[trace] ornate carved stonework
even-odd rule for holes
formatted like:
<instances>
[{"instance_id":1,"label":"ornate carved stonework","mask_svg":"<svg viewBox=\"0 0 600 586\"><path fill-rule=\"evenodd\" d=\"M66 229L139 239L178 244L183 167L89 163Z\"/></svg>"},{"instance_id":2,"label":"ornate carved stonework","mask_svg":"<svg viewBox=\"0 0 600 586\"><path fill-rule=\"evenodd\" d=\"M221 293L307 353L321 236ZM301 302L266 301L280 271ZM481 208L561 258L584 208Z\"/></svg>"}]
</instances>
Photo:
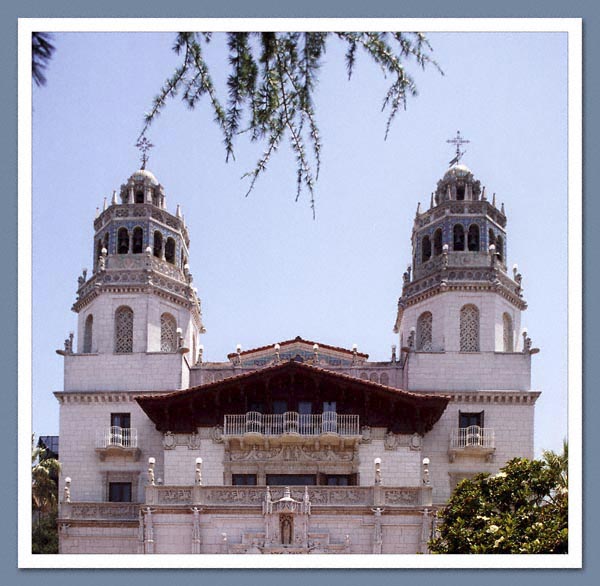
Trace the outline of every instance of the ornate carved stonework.
<instances>
[{"instance_id":1,"label":"ornate carved stonework","mask_svg":"<svg viewBox=\"0 0 600 586\"><path fill-rule=\"evenodd\" d=\"M326 446L321 449L314 449L304 446L289 446L286 445L272 448L260 448L256 446L244 451L230 451L230 461L234 462L251 461L282 461L305 462L353 462L355 455L355 450L350 451L336 450L330 446Z\"/></svg>"},{"instance_id":2,"label":"ornate carved stonework","mask_svg":"<svg viewBox=\"0 0 600 586\"><path fill-rule=\"evenodd\" d=\"M361 443L371 443L372 439L372 431L370 426L363 426L361 430L361 436L362 434Z\"/></svg>"},{"instance_id":3,"label":"ornate carved stonework","mask_svg":"<svg viewBox=\"0 0 600 586\"><path fill-rule=\"evenodd\" d=\"M401 434L395 434L391 432L388 432L385 437L384 444L386 450L396 450L400 447L408 447L412 450L420 450L422 445L422 438L417 432L411 435Z\"/></svg>"},{"instance_id":4,"label":"ornate carved stonework","mask_svg":"<svg viewBox=\"0 0 600 586\"><path fill-rule=\"evenodd\" d=\"M387 489L384 492L385 503L391 505L405 505L414 506L419 504L420 489L415 487L416 488L409 488Z\"/></svg>"},{"instance_id":5,"label":"ornate carved stonework","mask_svg":"<svg viewBox=\"0 0 600 586\"><path fill-rule=\"evenodd\" d=\"M174 434L171 432L166 432L163 437L163 446L165 450L171 450L179 446L187 446L191 450L196 450L200 448L201 444L200 436L196 433L186 434Z\"/></svg>"},{"instance_id":6,"label":"ornate carved stonework","mask_svg":"<svg viewBox=\"0 0 600 586\"><path fill-rule=\"evenodd\" d=\"M138 515L138 505L125 503L75 503L64 506L62 514L73 519L85 519L104 520L117 519L121 520L130 519L137 519Z\"/></svg>"},{"instance_id":7,"label":"ornate carved stonework","mask_svg":"<svg viewBox=\"0 0 600 586\"><path fill-rule=\"evenodd\" d=\"M158 504L192 504L192 488L161 488L158 492Z\"/></svg>"},{"instance_id":8,"label":"ornate carved stonework","mask_svg":"<svg viewBox=\"0 0 600 586\"><path fill-rule=\"evenodd\" d=\"M224 442L223 437L223 427L224 426L218 425L211 428L210 433L211 440L215 443L222 443Z\"/></svg>"},{"instance_id":9,"label":"ornate carved stonework","mask_svg":"<svg viewBox=\"0 0 600 586\"><path fill-rule=\"evenodd\" d=\"M369 505L373 500L372 487L348 487L340 488L309 486L308 491L308 497L312 506L351 505ZM204 503L209 504L263 505L266 489L259 487L222 487L210 487L204 494ZM278 501L284 497L286 490L282 487L270 487L270 493L272 501ZM306 495L305 489L292 488L290 492L292 498L299 502L304 502Z\"/></svg>"}]
</instances>

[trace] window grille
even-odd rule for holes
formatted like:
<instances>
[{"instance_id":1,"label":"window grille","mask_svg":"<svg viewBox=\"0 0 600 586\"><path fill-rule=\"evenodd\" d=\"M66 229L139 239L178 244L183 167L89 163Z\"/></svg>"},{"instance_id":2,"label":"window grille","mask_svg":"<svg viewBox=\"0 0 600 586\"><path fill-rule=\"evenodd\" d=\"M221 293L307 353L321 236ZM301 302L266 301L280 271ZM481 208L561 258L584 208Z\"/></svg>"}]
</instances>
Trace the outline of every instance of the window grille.
<instances>
[{"instance_id":1,"label":"window grille","mask_svg":"<svg viewBox=\"0 0 600 586\"><path fill-rule=\"evenodd\" d=\"M432 351L432 316L431 312L424 312L419 317L417 321L417 350L426 351Z\"/></svg>"},{"instance_id":2,"label":"window grille","mask_svg":"<svg viewBox=\"0 0 600 586\"><path fill-rule=\"evenodd\" d=\"M468 251L479 251L480 247L480 241L479 243L480 237L479 228L477 224L473 224L469 227L468 234Z\"/></svg>"},{"instance_id":3,"label":"window grille","mask_svg":"<svg viewBox=\"0 0 600 586\"><path fill-rule=\"evenodd\" d=\"M429 236L424 236L423 240L422 241L422 262L424 262L428 261L431 257L431 242Z\"/></svg>"},{"instance_id":4,"label":"window grille","mask_svg":"<svg viewBox=\"0 0 600 586\"><path fill-rule=\"evenodd\" d=\"M129 251L129 234L127 228L119 228L117 238L118 243L117 246L117 250L118 254L127 254Z\"/></svg>"},{"instance_id":5,"label":"window grille","mask_svg":"<svg viewBox=\"0 0 600 586\"><path fill-rule=\"evenodd\" d=\"M83 353L92 353L92 345L93 323L93 315L88 315L85 322L84 332Z\"/></svg>"},{"instance_id":6,"label":"window grille","mask_svg":"<svg viewBox=\"0 0 600 586\"><path fill-rule=\"evenodd\" d=\"M477 307L473 305L464 305L460 312L460 352L479 352L479 311Z\"/></svg>"},{"instance_id":7,"label":"window grille","mask_svg":"<svg viewBox=\"0 0 600 586\"><path fill-rule=\"evenodd\" d=\"M175 264L175 260L176 248L175 240L172 238L167 238L165 246L165 257L166 261L172 264Z\"/></svg>"},{"instance_id":8,"label":"window grille","mask_svg":"<svg viewBox=\"0 0 600 586\"><path fill-rule=\"evenodd\" d=\"M496 240L496 250L498 254L498 258L502 263L504 259L504 244L503 239L501 235L498 235L497 239Z\"/></svg>"},{"instance_id":9,"label":"window grille","mask_svg":"<svg viewBox=\"0 0 600 586\"><path fill-rule=\"evenodd\" d=\"M155 257L161 258L162 254L163 244L162 234L158 231L154 231L154 248L153 253Z\"/></svg>"},{"instance_id":10,"label":"window grille","mask_svg":"<svg viewBox=\"0 0 600 586\"><path fill-rule=\"evenodd\" d=\"M514 352L513 323L511 316L507 313L503 313L503 346L504 352Z\"/></svg>"},{"instance_id":11,"label":"window grille","mask_svg":"<svg viewBox=\"0 0 600 586\"><path fill-rule=\"evenodd\" d=\"M141 254L143 250L143 229L140 227L136 227L133 231L132 246L133 250L131 251L135 254Z\"/></svg>"},{"instance_id":12,"label":"window grille","mask_svg":"<svg viewBox=\"0 0 600 586\"><path fill-rule=\"evenodd\" d=\"M161 352L175 352L177 349L177 331L176 333L177 326L175 318L171 314L163 313L160 318L161 332Z\"/></svg>"},{"instance_id":13,"label":"window grille","mask_svg":"<svg viewBox=\"0 0 600 586\"><path fill-rule=\"evenodd\" d=\"M453 249L456 251L464 251L465 247L465 238L464 227L460 224L456 224L453 229Z\"/></svg>"},{"instance_id":14,"label":"window grille","mask_svg":"<svg viewBox=\"0 0 600 586\"><path fill-rule=\"evenodd\" d=\"M133 310L127 306L123 306L116 311L115 318L115 353L133 353Z\"/></svg>"},{"instance_id":15,"label":"window grille","mask_svg":"<svg viewBox=\"0 0 600 586\"><path fill-rule=\"evenodd\" d=\"M434 256L442 255L443 248L442 229L437 229L433 236L433 252Z\"/></svg>"}]
</instances>

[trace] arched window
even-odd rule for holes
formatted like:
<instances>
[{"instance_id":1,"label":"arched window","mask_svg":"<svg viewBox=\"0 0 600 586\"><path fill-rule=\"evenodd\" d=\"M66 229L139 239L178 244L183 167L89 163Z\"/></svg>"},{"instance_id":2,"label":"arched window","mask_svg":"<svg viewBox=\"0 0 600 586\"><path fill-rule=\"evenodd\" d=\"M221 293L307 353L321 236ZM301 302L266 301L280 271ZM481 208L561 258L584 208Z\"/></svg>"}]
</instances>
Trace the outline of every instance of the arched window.
<instances>
[{"instance_id":1,"label":"arched window","mask_svg":"<svg viewBox=\"0 0 600 586\"><path fill-rule=\"evenodd\" d=\"M429 236L428 237L427 235L423 237L422 244L422 262L424 262L428 261L431 257L431 242Z\"/></svg>"},{"instance_id":2,"label":"arched window","mask_svg":"<svg viewBox=\"0 0 600 586\"><path fill-rule=\"evenodd\" d=\"M162 235L160 231L155 231L154 234L154 242L153 253L155 257L161 258L162 256L163 240Z\"/></svg>"},{"instance_id":3,"label":"arched window","mask_svg":"<svg viewBox=\"0 0 600 586\"><path fill-rule=\"evenodd\" d=\"M105 248L108 254L109 251L109 242L110 244L109 234L107 231L104 236L103 247L104 248Z\"/></svg>"},{"instance_id":4,"label":"arched window","mask_svg":"<svg viewBox=\"0 0 600 586\"><path fill-rule=\"evenodd\" d=\"M503 239L501 235L498 235L496 239L496 251L498 255L498 258L502 263L504 259L504 244Z\"/></svg>"},{"instance_id":5,"label":"arched window","mask_svg":"<svg viewBox=\"0 0 600 586\"><path fill-rule=\"evenodd\" d=\"M92 353L93 326L93 316L91 313L86 319L84 329L83 353Z\"/></svg>"},{"instance_id":6,"label":"arched window","mask_svg":"<svg viewBox=\"0 0 600 586\"><path fill-rule=\"evenodd\" d=\"M160 206L160 199L159 195L158 190L154 189L152 189L152 201L153 205L158 206Z\"/></svg>"},{"instance_id":7,"label":"arched window","mask_svg":"<svg viewBox=\"0 0 600 586\"><path fill-rule=\"evenodd\" d=\"M133 353L133 322L134 314L132 309L127 306L120 306L115 313L115 353Z\"/></svg>"},{"instance_id":8,"label":"arched window","mask_svg":"<svg viewBox=\"0 0 600 586\"><path fill-rule=\"evenodd\" d=\"M480 239L479 225L473 224L469 227L468 234L468 251L479 251L480 247L479 243Z\"/></svg>"},{"instance_id":9,"label":"arched window","mask_svg":"<svg viewBox=\"0 0 600 586\"><path fill-rule=\"evenodd\" d=\"M176 251L175 240L170 237L166 239L165 250L165 257L166 261L172 264L175 264L175 257Z\"/></svg>"},{"instance_id":10,"label":"arched window","mask_svg":"<svg viewBox=\"0 0 600 586\"><path fill-rule=\"evenodd\" d=\"M494 232L490 227L488 234L488 247L491 245L496 245L496 241Z\"/></svg>"},{"instance_id":11,"label":"arched window","mask_svg":"<svg viewBox=\"0 0 600 586\"><path fill-rule=\"evenodd\" d=\"M103 246L102 240L98 240L97 242L96 255L96 260L97 262L100 257Z\"/></svg>"},{"instance_id":12,"label":"arched window","mask_svg":"<svg viewBox=\"0 0 600 586\"><path fill-rule=\"evenodd\" d=\"M427 311L420 315L417 321L417 328L416 337L417 335L416 349L422 351L431 351L432 347L432 313Z\"/></svg>"},{"instance_id":13,"label":"arched window","mask_svg":"<svg viewBox=\"0 0 600 586\"><path fill-rule=\"evenodd\" d=\"M457 185L456 189L457 199L457 200L461 201L465 199L465 185Z\"/></svg>"},{"instance_id":14,"label":"arched window","mask_svg":"<svg viewBox=\"0 0 600 586\"><path fill-rule=\"evenodd\" d=\"M118 243L117 244L117 254L127 254L129 251L129 234L127 228L121 227L123 228L119 228L117 236Z\"/></svg>"},{"instance_id":15,"label":"arched window","mask_svg":"<svg viewBox=\"0 0 600 586\"><path fill-rule=\"evenodd\" d=\"M379 383L388 386L389 384L389 378L388 374L384 372L384 373L381 374Z\"/></svg>"},{"instance_id":16,"label":"arched window","mask_svg":"<svg viewBox=\"0 0 600 586\"><path fill-rule=\"evenodd\" d=\"M434 256L436 256L442 254L442 232L441 228L438 228L435 232L433 236L433 252Z\"/></svg>"},{"instance_id":17,"label":"arched window","mask_svg":"<svg viewBox=\"0 0 600 586\"><path fill-rule=\"evenodd\" d=\"M475 305L469 304L462 307L460 311L460 352L479 352L479 310Z\"/></svg>"},{"instance_id":18,"label":"arched window","mask_svg":"<svg viewBox=\"0 0 600 586\"><path fill-rule=\"evenodd\" d=\"M137 190L135 193L135 203L144 203L144 194L143 190Z\"/></svg>"},{"instance_id":19,"label":"arched window","mask_svg":"<svg viewBox=\"0 0 600 586\"><path fill-rule=\"evenodd\" d=\"M513 322L512 317L506 311L503 315L503 348L504 352L514 352L514 343Z\"/></svg>"},{"instance_id":20,"label":"arched window","mask_svg":"<svg viewBox=\"0 0 600 586\"><path fill-rule=\"evenodd\" d=\"M134 254L138 254L142 253L143 249L143 230L140 226L133 229L132 246L132 251Z\"/></svg>"},{"instance_id":21,"label":"arched window","mask_svg":"<svg viewBox=\"0 0 600 586\"><path fill-rule=\"evenodd\" d=\"M168 313L163 313L160 318L161 334L161 352L175 352L177 349L177 325L175 317Z\"/></svg>"},{"instance_id":22,"label":"arched window","mask_svg":"<svg viewBox=\"0 0 600 586\"><path fill-rule=\"evenodd\" d=\"M460 224L456 224L453 229L453 251L465 251L465 238L464 227Z\"/></svg>"}]
</instances>

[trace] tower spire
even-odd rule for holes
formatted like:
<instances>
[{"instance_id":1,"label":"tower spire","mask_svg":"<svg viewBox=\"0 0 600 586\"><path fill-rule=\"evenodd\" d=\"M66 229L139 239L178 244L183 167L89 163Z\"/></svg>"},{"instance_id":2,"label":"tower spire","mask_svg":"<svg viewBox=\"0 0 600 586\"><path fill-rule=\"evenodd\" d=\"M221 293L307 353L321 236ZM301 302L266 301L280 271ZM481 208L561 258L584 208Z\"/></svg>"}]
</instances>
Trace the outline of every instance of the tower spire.
<instances>
[{"instance_id":1,"label":"tower spire","mask_svg":"<svg viewBox=\"0 0 600 586\"><path fill-rule=\"evenodd\" d=\"M461 151L460 147L464 144L470 143L470 141L462 137L459 129L455 137L446 141L447 143L456 145L456 154L454 158L449 162L450 167L451 166L458 163L463 155L467 152L465 151Z\"/></svg>"},{"instance_id":2,"label":"tower spire","mask_svg":"<svg viewBox=\"0 0 600 586\"><path fill-rule=\"evenodd\" d=\"M142 161L141 169L144 170L147 162L149 158L148 154L147 154L150 149L155 146L145 137L139 139L135 146L140 150L141 154L141 163Z\"/></svg>"}]
</instances>

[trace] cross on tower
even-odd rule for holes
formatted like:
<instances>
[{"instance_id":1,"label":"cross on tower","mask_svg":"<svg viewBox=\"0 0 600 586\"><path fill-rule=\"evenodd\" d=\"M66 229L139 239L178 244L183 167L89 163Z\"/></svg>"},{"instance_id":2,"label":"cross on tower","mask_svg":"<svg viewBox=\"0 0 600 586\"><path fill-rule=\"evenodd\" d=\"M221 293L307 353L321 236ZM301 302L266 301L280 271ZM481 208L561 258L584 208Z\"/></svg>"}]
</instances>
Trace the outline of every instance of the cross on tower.
<instances>
[{"instance_id":1,"label":"cross on tower","mask_svg":"<svg viewBox=\"0 0 600 586\"><path fill-rule=\"evenodd\" d=\"M456 155L449 163L450 167L451 166L458 163L460 159L466 152L460 150L461 145L465 144L470 143L470 141L461 137L460 131L458 129L456 137L453 138L446 141L448 143L456 145Z\"/></svg>"},{"instance_id":2,"label":"cross on tower","mask_svg":"<svg viewBox=\"0 0 600 586\"><path fill-rule=\"evenodd\" d=\"M135 146L139 149L142 154L141 159L142 164L140 169L144 170L149 157L147 153L150 149L154 147L154 146L145 136L138 141Z\"/></svg>"}]
</instances>

